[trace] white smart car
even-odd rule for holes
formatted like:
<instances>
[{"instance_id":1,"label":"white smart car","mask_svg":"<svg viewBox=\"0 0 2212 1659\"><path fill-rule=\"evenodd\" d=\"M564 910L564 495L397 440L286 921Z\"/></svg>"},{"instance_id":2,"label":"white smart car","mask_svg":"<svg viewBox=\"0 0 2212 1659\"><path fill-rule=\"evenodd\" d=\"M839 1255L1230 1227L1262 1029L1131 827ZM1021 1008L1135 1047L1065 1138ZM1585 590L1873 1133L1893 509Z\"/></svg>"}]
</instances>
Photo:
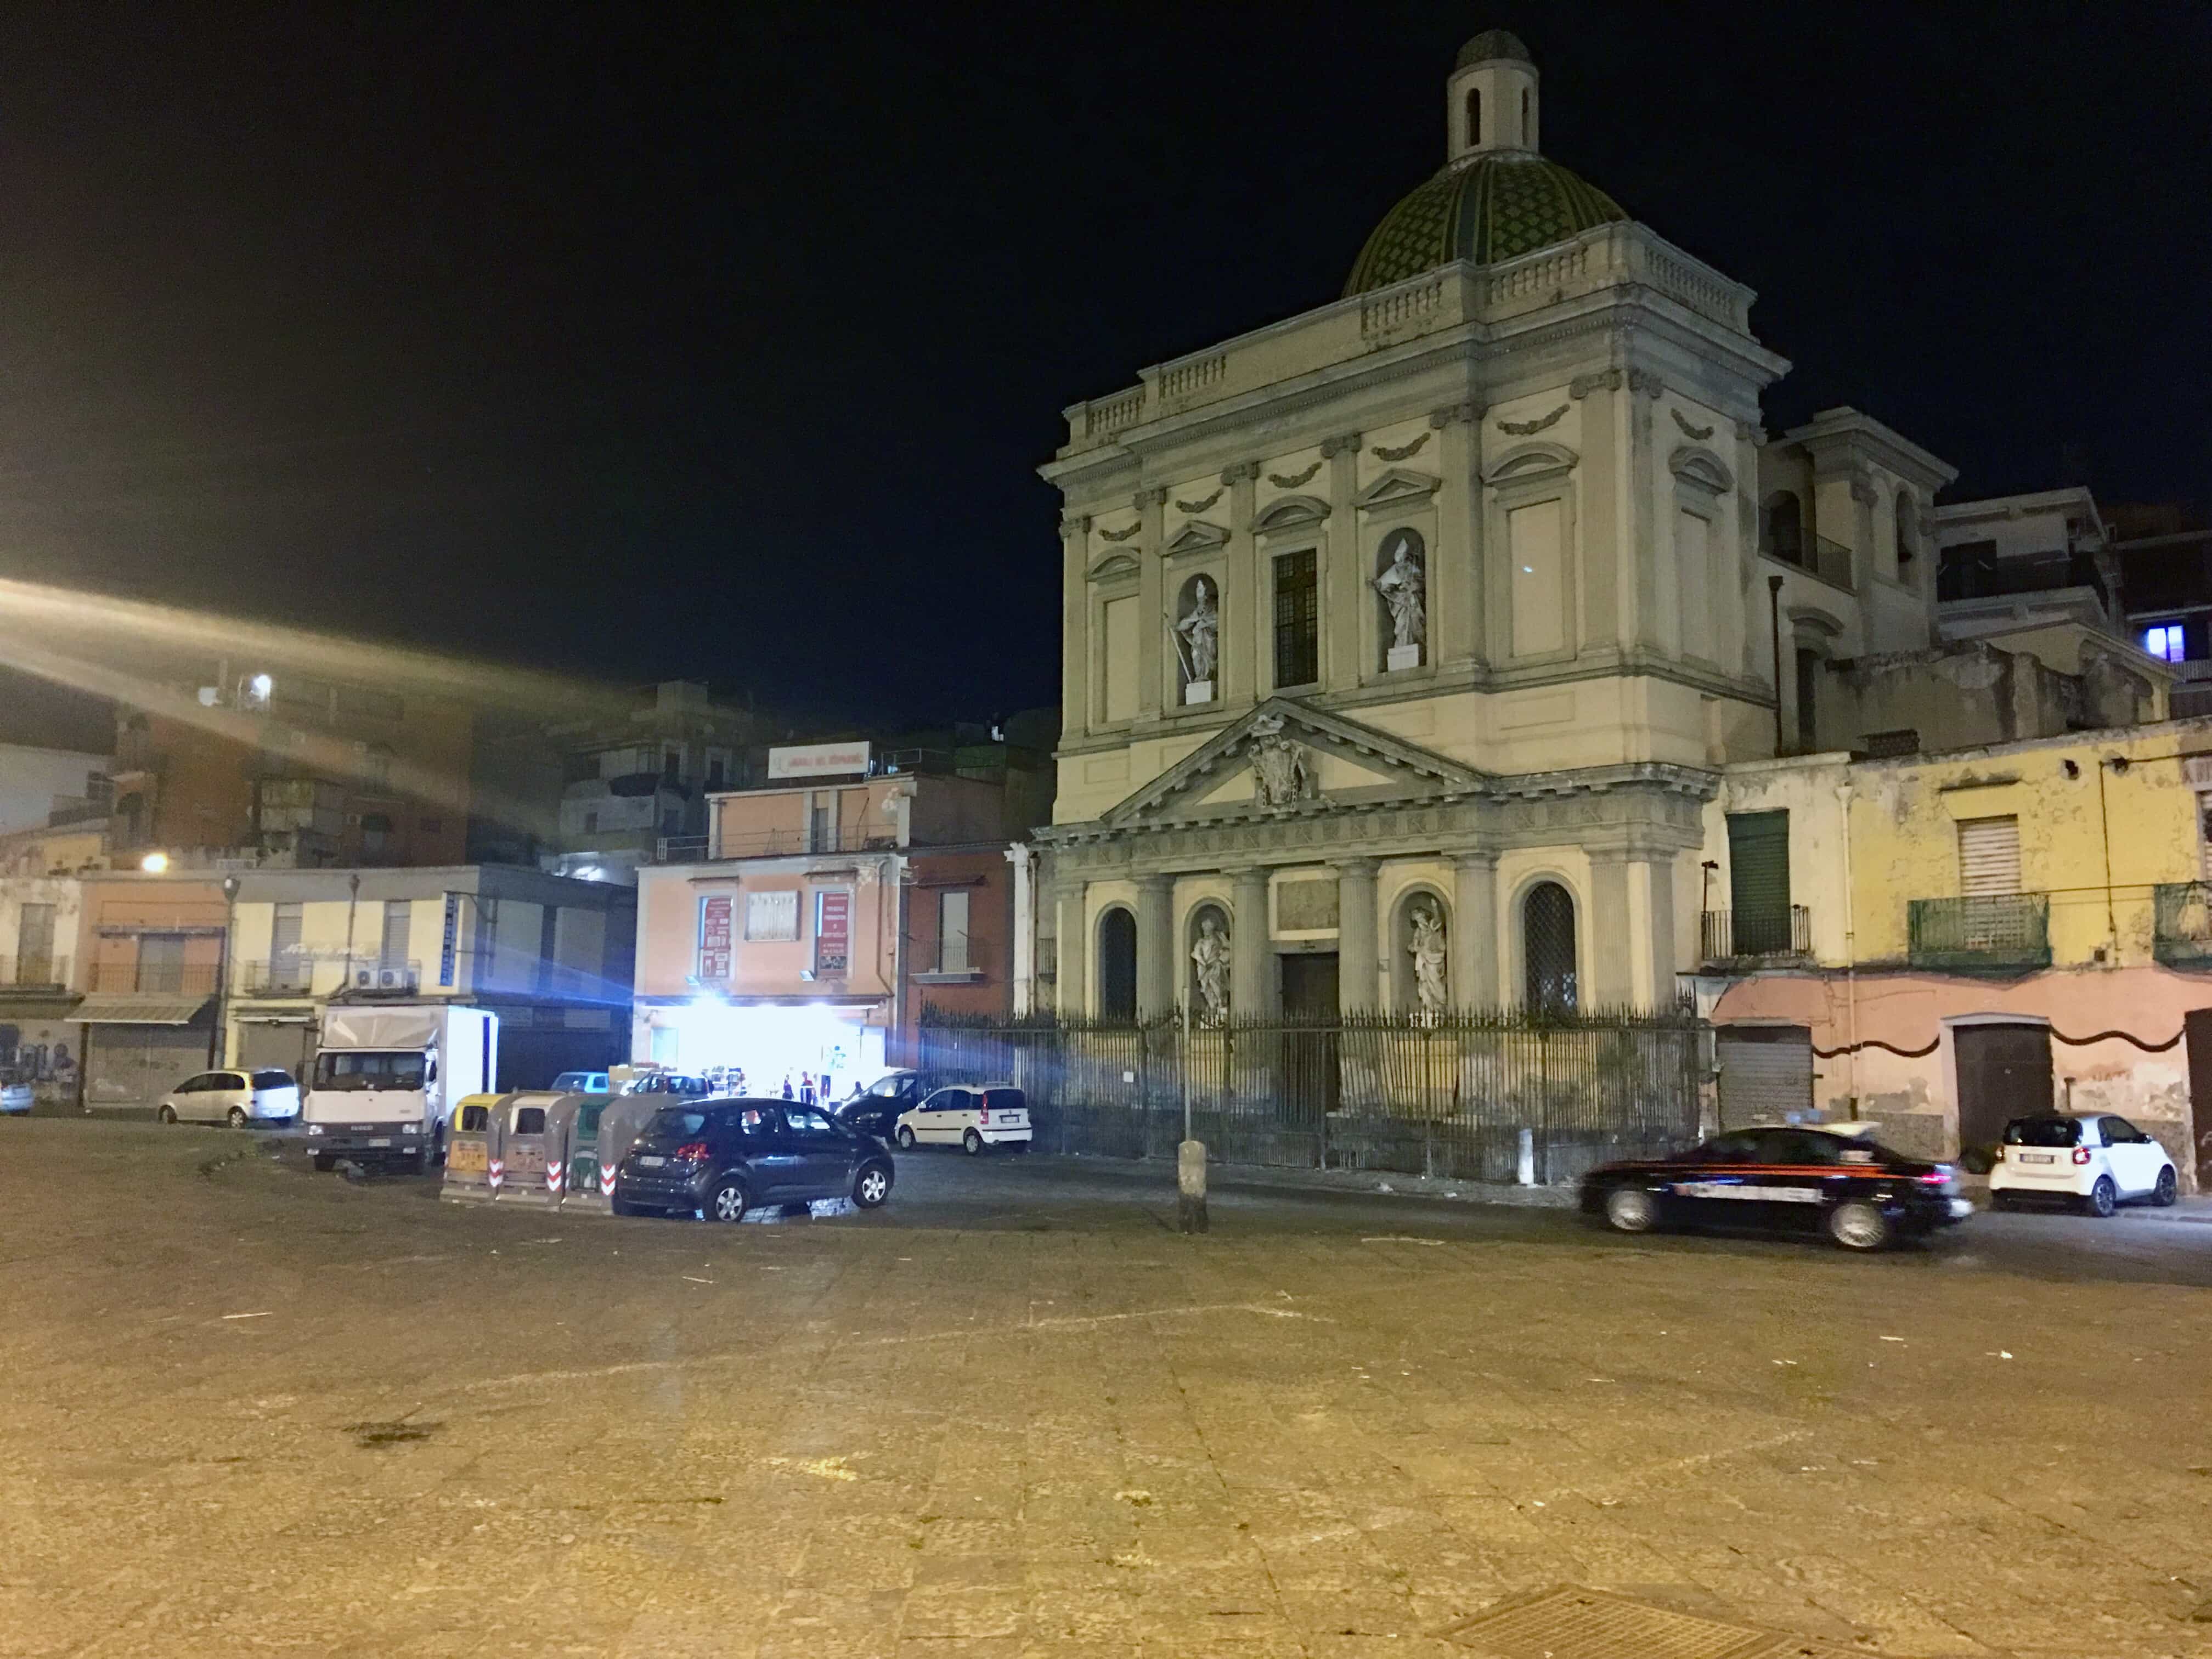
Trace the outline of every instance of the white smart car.
<instances>
[{"instance_id":1,"label":"white smart car","mask_svg":"<svg viewBox=\"0 0 2212 1659\"><path fill-rule=\"evenodd\" d=\"M285 1070L273 1069L228 1070L205 1073L189 1078L161 1097L155 1115L164 1124L187 1121L222 1123L240 1128L253 1121L288 1121L299 1115L300 1093L295 1079Z\"/></svg>"},{"instance_id":2,"label":"white smart car","mask_svg":"<svg viewBox=\"0 0 2212 1659\"><path fill-rule=\"evenodd\" d=\"M2081 1206L2097 1216L2110 1217L2122 1200L2144 1198L2158 1206L2173 1205L2179 1185L2176 1168L2160 1142L2121 1117L2109 1114L2067 1115L2045 1113L2016 1118L2008 1123L1990 1177L1992 1206L2001 1209L2014 1207L2022 1199L2054 1199Z\"/></svg>"},{"instance_id":3,"label":"white smart car","mask_svg":"<svg viewBox=\"0 0 2212 1659\"><path fill-rule=\"evenodd\" d=\"M894 1138L900 1150L912 1150L918 1143L960 1146L970 1156L979 1156L988 1146L1012 1146L1026 1152L1030 1145L1032 1131L1025 1097L1020 1090L1006 1083L976 1085L959 1085L939 1089L897 1118Z\"/></svg>"}]
</instances>

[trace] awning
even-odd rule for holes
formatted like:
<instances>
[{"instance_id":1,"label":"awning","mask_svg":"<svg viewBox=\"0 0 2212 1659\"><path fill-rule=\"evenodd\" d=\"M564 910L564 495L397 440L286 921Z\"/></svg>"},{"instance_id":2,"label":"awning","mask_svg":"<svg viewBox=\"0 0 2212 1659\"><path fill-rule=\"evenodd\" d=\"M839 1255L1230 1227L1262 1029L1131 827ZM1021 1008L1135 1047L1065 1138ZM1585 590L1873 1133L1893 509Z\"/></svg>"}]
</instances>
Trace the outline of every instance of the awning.
<instances>
[{"instance_id":1,"label":"awning","mask_svg":"<svg viewBox=\"0 0 2212 1659\"><path fill-rule=\"evenodd\" d=\"M72 1020L76 998L72 993L41 1000L0 1000L0 1022Z\"/></svg>"},{"instance_id":2,"label":"awning","mask_svg":"<svg viewBox=\"0 0 2212 1659\"><path fill-rule=\"evenodd\" d=\"M68 1017L71 1021L82 1023L183 1025L191 1024L212 1000L209 997L95 994L88 996Z\"/></svg>"}]
</instances>

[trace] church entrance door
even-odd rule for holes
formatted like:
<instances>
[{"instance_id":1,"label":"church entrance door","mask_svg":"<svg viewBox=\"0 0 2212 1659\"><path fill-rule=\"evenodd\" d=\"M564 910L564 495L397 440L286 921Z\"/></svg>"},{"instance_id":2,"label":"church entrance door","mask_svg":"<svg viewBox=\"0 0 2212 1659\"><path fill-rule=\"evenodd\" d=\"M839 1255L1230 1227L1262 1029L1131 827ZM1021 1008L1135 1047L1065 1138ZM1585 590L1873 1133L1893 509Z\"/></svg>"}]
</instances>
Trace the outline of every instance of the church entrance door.
<instances>
[{"instance_id":1,"label":"church entrance door","mask_svg":"<svg viewBox=\"0 0 2212 1659\"><path fill-rule=\"evenodd\" d=\"M1325 1146L1326 1115L1338 1108L1340 1096L1339 957L1335 953L1293 953L1280 957L1282 1004L1287 1028L1282 1033L1283 1060L1280 1108L1284 1128L1312 1137L1316 1149Z\"/></svg>"}]
</instances>

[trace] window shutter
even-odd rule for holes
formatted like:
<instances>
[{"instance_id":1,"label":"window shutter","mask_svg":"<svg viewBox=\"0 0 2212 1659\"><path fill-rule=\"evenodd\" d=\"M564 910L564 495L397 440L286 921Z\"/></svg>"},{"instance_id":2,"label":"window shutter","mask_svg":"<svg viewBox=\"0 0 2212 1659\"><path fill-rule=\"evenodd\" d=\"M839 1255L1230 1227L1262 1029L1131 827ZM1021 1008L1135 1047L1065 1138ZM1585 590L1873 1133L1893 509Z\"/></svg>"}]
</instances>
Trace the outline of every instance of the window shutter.
<instances>
[{"instance_id":1,"label":"window shutter","mask_svg":"<svg viewBox=\"0 0 2212 1659\"><path fill-rule=\"evenodd\" d=\"M277 902L273 908L271 954L273 961L282 963L289 961L297 956L301 944L303 909L299 902Z\"/></svg>"},{"instance_id":2,"label":"window shutter","mask_svg":"<svg viewBox=\"0 0 2212 1659\"><path fill-rule=\"evenodd\" d=\"M1730 866L1730 899L1735 951L1743 952L1781 951L1789 949L1790 891L1789 854L1789 815L1786 810L1727 816Z\"/></svg>"},{"instance_id":3,"label":"window shutter","mask_svg":"<svg viewBox=\"0 0 2212 1659\"><path fill-rule=\"evenodd\" d=\"M1962 896L2017 895L2021 890L2017 817L2007 817L1961 820L1957 826Z\"/></svg>"}]
</instances>

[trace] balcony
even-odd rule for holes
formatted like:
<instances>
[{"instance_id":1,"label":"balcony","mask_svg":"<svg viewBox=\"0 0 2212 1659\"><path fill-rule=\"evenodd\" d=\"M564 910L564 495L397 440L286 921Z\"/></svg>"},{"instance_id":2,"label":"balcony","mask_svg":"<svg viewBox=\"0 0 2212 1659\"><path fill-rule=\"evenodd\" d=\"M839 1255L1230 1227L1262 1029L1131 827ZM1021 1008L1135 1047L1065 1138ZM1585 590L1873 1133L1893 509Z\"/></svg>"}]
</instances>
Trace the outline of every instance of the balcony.
<instances>
[{"instance_id":1,"label":"balcony","mask_svg":"<svg viewBox=\"0 0 2212 1659\"><path fill-rule=\"evenodd\" d=\"M420 962L357 958L345 965L343 994L356 997L413 994L420 988L422 972Z\"/></svg>"},{"instance_id":2,"label":"balcony","mask_svg":"<svg viewBox=\"0 0 2212 1659\"><path fill-rule=\"evenodd\" d=\"M2154 890L2154 954L2157 961L2172 967L2212 969L2212 885L2201 882L2160 884Z\"/></svg>"},{"instance_id":3,"label":"balcony","mask_svg":"<svg viewBox=\"0 0 2212 1659\"><path fill-rule=\"evenodd\" d=\"M1854 591L1851 549L1826 537L1779 534L1771 537L1760 550L1766 557L1802 571L1845 592Z\"/></svg>"},{"instance_id":4,"label":"balcony","mask_svg":"<svg viewBox=\"0 0 2212 1659\"><path fill-rule=\"evenodd\" d=\"M39 991L58 994L66 990L71 960L66 957L37 956L10 958L0 957L0 988L19 991Z\"/></svg>"},{"instance_id":5,"label":"balcony","mask_svg":"<svg viewBox=\"0 0 2212 1659\"><path fill-rule=\"evenodd\" d=\"M718 836L660 837L657 844L655 862L663 864L891 851L899 849L896 836L884 828L848 826L812 836L800 829L725 834Z\"/></svg>"},{"instance_id":6,"label":"balcony","mask_svg":"<svg viewBox=\"0 0 2212 1659\"><path fill-rule=\"evenodd\" d=\"M1809 912L1806 907L1792 905L1784 913L1747 914L1723 910L1702 913L1701 957L1707 968L1746 969L1812 959Z\"/></svg>"},{"instance_id":7,"label":"balcony","mask_svg":"<svg viewBox=\"0 0 2212 1659\"><path fill-rule=\"evenodd\" d=\"M1909 903L1909 959L1913 966L1967 973L2009 973L2050 966L2051 958L2048 933L2048 895L2035 893L1911 900Z\"/></svg>"},{"instance_id":8,"label":"balcony","mask_svg":"<svg viewBox=\"0 0 2212 1659\"><path fill-rule=\"evenodd\" d=\"M235 993L243 997L298 997L310 994L314 965L312 962L295 959L249 960L240 963Z\"/></svg>"},{"instance_id":9,"label":"balcony","mask_svg":"<svg viewBox=\"0 0 2212 1659\"><path fill-rule=\"evenodd\" d=\"M157 994L177 996L212 996L217 988L218 968L214 963L183 963L141 959L94 963L89 972L89 990L100 993Z\"/></svg>"}]
</instances>

